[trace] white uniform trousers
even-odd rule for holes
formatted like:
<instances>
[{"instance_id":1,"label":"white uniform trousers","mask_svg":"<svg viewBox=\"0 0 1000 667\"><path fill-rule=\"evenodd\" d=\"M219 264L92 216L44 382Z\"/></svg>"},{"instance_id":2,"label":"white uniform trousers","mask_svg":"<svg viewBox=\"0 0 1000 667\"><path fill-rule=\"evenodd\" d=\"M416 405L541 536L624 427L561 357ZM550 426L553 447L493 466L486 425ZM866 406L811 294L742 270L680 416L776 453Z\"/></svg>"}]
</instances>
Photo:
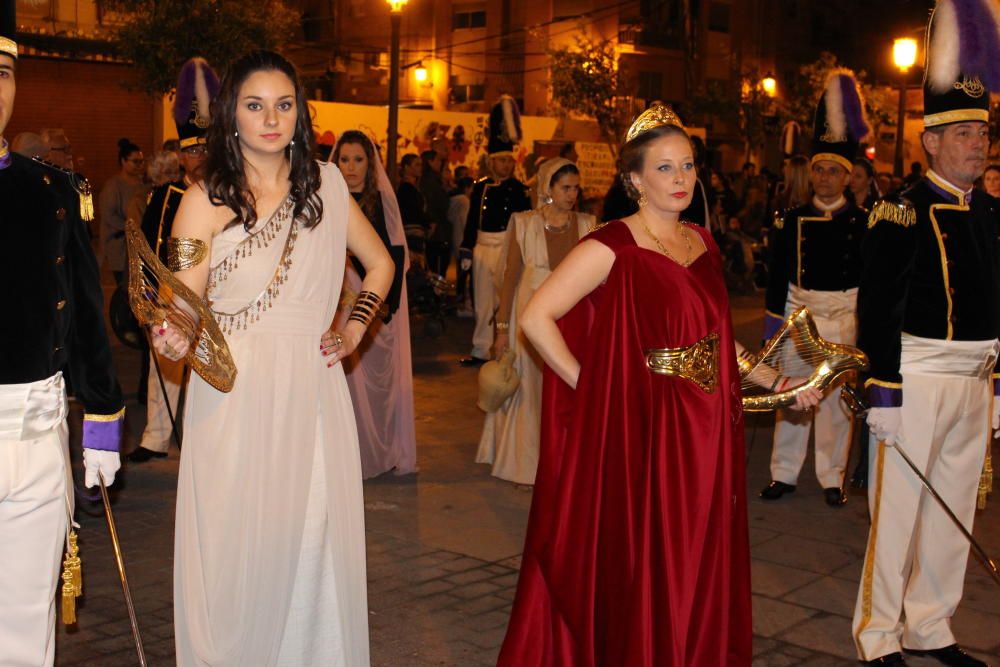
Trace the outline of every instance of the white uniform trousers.
<instances>
[{"instance_id":1,"label":"white uniform trousers","mask_svg":"<svg viewBox=\"0 0 1000 667\"><path fill-rule=\"evenodd\" d=\"M0 385L0 667L36 667L53 665L55 646L55 596L69 513L69 486L67 410L62 375L58 374L48 379L28 384Z\"/></svg>"},{"instance_id":2,"label":"white uniform trousers","mask_svg":"<svg viewBox=\"0 0 1000 667\"><path fill-rule=\"evenodd\" d=\"M949 624L961 598L970 545L893 447L872 441L870 449L869 504L871 524L862 578L854 615L854 635L859 657L867 661L906 648L924 650L939 648L956 643ZM903 379L902 423L899 433L899 444L970 532L972 528L979 480L990 436L992 384L990 379L997 352L997 341L944 341L903 335L900 371Z\"/></svg>"},{"instance_id":3,"label":"white uniform trousers","mask_svg":"<svg viewBox=\"0 0 1000 667\"><path fill-rule=\"evenodd\" d=\"M147 422L139 446L152 451L166 453L169 447L171 436L170 414L167 408L168 401L175 420L179 419L179 406L178 401L185 374L185 364L182 360L174 362L158 354L156 359L151 359L148 379L147 400ZM156 369L155 363L158 362L166 393L162 392ZM150 352L151 356L156 353Z\"/></svg>"},{"instance_id":4,"label":"white uniform trousers","mask_svg":"<svg viewBox=\"0 0 1000 667\"><path fill-rule=\"evenodd\" d=\"M842 488L852 432L852 422L850 414L839 399L839 391L831 390L813 411L781 410L777 412L770 468L771 479L795 486L807 454L810 430L815 423L815 469L817 478L823 488ZM857 288L844 291L811 291L790 284L785 313L786 318L802 305L808 308L816 324L820 336L831 342L855 345L857 333Z\"/></svg>"},{"instance_id":5,"label":"white uniform trousers","mask_svg":"<svg viewBox=\"0 0 1000 667\"><path fill-rule=\"evenodd\" d=\"M489 359L494 337L494 332L492 323L498 304L496 277L503 269L499 266L506 232L494 233L479 231L473 253L472 274L476 323L473 335L471 356L483 359Z\"/></svg>"}]
</instances>

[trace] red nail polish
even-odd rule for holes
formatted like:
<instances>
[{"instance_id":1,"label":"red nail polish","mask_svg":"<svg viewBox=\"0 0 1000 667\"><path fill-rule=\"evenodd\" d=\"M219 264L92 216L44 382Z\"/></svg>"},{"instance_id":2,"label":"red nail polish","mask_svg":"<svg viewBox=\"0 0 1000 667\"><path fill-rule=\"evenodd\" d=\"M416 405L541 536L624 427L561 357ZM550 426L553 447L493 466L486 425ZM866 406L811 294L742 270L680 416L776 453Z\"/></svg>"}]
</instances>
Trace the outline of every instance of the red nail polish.
<instances>
[{"instance_id":1,"label":"red nail polish","mask_svg":"<svg viewBox=\"0 0 1000 667\"><path fill-rule=\"evenodd\" d=\"M166 330L162 328L160 330L159 328L158 334L162 336L163 335L164 335Z\"/></svg>"}]
</instances>

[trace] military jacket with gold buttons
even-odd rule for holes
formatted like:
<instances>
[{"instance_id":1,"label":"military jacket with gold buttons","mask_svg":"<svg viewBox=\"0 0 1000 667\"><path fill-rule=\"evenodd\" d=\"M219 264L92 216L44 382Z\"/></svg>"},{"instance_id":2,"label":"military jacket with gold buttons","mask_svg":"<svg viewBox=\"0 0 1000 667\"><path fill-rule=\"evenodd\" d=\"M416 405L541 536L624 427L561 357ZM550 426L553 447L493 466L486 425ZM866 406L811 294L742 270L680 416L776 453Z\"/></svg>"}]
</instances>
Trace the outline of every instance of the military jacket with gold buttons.
<instances>
[{"instance_id":1,"label":"military jacket with gold buttons","mask_svg":"<svg viewBox=\"0 0 1000 667\"><path fill-rule=\"evenodd\" d=\"M4 313L0 321L0 384L21 384L45 379L60 371L66 373L76 396L84 405L87 413L114 415L124 407L113 365L110 344L104 322L103 298L98 267L80 211L81 200L70 179L72 174L12 153L10 165L0 171L0 275L4 292Z\"/></svg>"},{"instance_id":2,"label":"military jacket with gold buttons","mask_svg":"<svg viewBox=\"0 0 1000 667\"><path fill-rule=\"evenodd\" d=\"M859 296L859 345L871 360L869 391L875 405L899 404L901 341L901 333L930 339L974 341L996 339L1000 333L1000 306L997 228L1000 201L980 191L962 192L932 172L898 196L874 205L864 248L864 265ZM873 385L880 390L881 399L875 400Z\"/></svg>"},{"instance_id":3,"label":"military jacket with gold buttons","mask_svg":"<svg viewBox=\"0 0 1000 667\"><path fill-rule=\"evenodd\" d=\"M848 201L839 209L829 212L821 211L811 203L787 211L777 219L772 227L769 240L768 285L765 298L768 324L767 336L783 321L789 285L795 285L804 289L822 291L842 291L858 287L861 269L861 243L866 232L867 212Z\"/></svg>"},{"instance_id":4,"label":"military jacket with gold buttons","mask_svg":"<svg viewBox=\"0 0 1000 667\"><path fill-rule=\"evenodd\" d=\"M184 180L166 184L154 188L150 195L142 222L142 229L151 249L157 254L162 262L166 265L167 261L166 241L170 237L174 219L187 186Z\"/></svg>"},{"instance_id":5,"label":"military jacket with gold buttons","mask_svg":"<svg viewBox=\"0 0 1000 667\"><path fill-rule=\"evenodd\" d=\"M531 205L526 186L514 177L499 182L485 176L475 183L470 198L470 206L461 247L471 249L476 245L478 231L494 233L504 232L513 213L529 210Z\"/></svg>"}]
</instances>

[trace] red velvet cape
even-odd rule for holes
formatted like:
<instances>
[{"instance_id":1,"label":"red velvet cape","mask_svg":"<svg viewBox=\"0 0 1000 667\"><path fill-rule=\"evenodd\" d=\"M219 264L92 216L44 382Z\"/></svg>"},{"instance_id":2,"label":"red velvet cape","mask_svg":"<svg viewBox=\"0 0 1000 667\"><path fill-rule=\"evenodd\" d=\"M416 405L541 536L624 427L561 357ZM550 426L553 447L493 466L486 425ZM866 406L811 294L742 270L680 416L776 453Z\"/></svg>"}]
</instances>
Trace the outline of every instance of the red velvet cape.
<instances>
[{"instance_id":1,"label":"red velvet cape","mask_svg":"<svg viewBox=\"0 0 1000 667\"><path fill-rule=\"evenodd\" d=\"M617 259L606 281L559 321L560 330L582 367L576 392L546 368L544 384L540 459L514 610L498 663L502 667L558 666L563 667L743 666L751 663L751 604L743 426L738 372L720 254L708 233L695 226L709 250L686 268L653 251L639 247L626 224L616 220L588 236L613 249ZM651 374L645 364L645 349L686 347L714 332L720 335L719 386L709 394L687 379Z\"/></svg>"}]
</instances>

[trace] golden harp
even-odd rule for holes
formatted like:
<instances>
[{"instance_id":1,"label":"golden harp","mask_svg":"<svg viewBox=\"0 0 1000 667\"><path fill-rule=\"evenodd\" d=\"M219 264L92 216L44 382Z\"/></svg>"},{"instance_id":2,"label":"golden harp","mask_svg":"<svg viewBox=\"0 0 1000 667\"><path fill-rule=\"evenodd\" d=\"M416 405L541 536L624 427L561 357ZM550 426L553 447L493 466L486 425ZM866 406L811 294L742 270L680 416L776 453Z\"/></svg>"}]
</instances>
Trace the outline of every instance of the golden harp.
<instances>
[{"instance_id":1,"label":"golden harp","mask_svg":"<svg viewBox=\"0 0 1000 667\"><path fill-rule=\"evenodd\" d=\"M864 353L856 347L828 342L821 337L807 308L801 307L792 314L773 337L769 339L758 354L742 353L738 359L742 381L742 405L745 412L766 412L793 405L799 393L810 386L824 392L843 374L868 369L868 360ZM781 378L805 378L806 382L801 382L775 394L774 389Z\"/></svg>"},{"instance_id":2,"label":"golden harp","mask_svg":"<svg viewBox=\"0 0 1000 667\"><path fill-rule=\"evenodd\" d=\"M237 372L236 366L222 332L204 300L176 278L151 250L139 226L135 221L130 220L125 223L128 254L128 294L130 306L141 326L146 327L158 325L165 321L185 333L192 342L186 360L193 370L214 388L222 392L229 392L233 388Z\"/></svg>"}]
</instances>

